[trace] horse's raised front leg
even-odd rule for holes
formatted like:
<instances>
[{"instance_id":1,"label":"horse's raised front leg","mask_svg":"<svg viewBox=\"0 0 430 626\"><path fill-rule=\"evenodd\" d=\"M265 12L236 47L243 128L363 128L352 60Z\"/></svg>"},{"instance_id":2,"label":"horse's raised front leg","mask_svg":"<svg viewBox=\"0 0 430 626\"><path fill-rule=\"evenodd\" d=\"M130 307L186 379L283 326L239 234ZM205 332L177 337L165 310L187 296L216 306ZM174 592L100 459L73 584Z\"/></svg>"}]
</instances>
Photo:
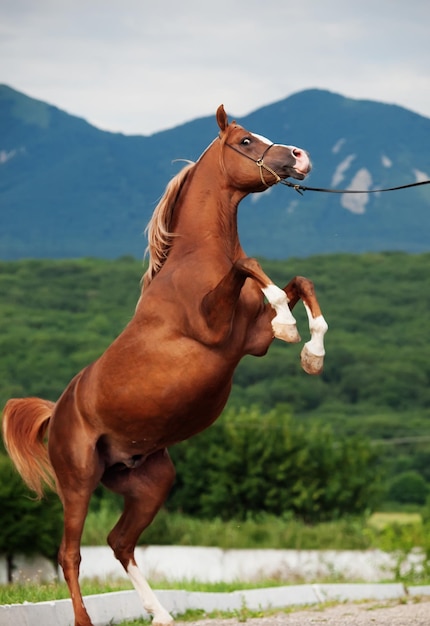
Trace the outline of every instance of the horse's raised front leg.
<instances>
[{"instance_id":1,"label":"horse's raised front leg","mask_svg":"<svg viewBox=\"0 0 430 626\"><path fill-rule=\"evenodd\" d=\"M297 329L296 321L291 312L289 304L289 296L285 291L275 285L262 269L259 263L254 258L243 258L236 261L236 267L240 268L243 273L257 281L261 290L267 299L275 314L271 321L274 336L287 342L292 343L296 343L300 341L300 336Z\"/></svg>"},{"instance_id":2,"label":"horse's raised front leg","mask_svg":"<svg viewBox=\"0 0 430 626\"><path fill-rule=\"evenodd\" d=\"M217 286L204 297L201 308L208 326L213 334L218 336L220 341L228 337L231 329L231 323L235 308L240 296L242 288L246 279L251 278L255 280L266 297L275 314L271 321L274 336L291 343L300 341L295 320L288 305L288 298L285 292L274 284L264 272L258 262L252 258L241 258L232 265L230 270Z\"/></svg>"},{"instance_id":3,"label":"horse's raised front leg","mask_svg":"<svg viewBox=\"0 0 430 626\"><path fill-rule=\"evenodd\" d=\"M301 341L296 325L296 321L291 312L298 300L302 299L308 318L311 338L304 346L301 353L301 361L303 369L309 374L315 375L322 372L325 352L324 345L324 336L328 328L327 324L323 316L317 299L312 281L304 277L298 276L292 279L283 290L276 286L264 272L258 262L251 258L241 258L235 263L234 267L238 273L256 280L269 303L276 313L271 322L274 336L291 343Z\"/></svg>"},{"instance_id":4,"label":"horse's raised front leg","mask_svg":"<svg viewBox=\"0 0 430 626\"><path fill-rule=\"evenodd\" d=\"M146 611L153 616L152 626L165 626L173 623L173 618L162 606L138 567L136 563L134 553L136 544L142 532L152 521L161 506L164 502L173 483L175 475L175 471L167 450L162 450L150 456L140 467L132 469L120 469L114 468L108 469L101 481L111 490L124 496L124 510L118 522L109 535L108 542L112 548L116 557L121 563L139 595Z\"/></svg>"},{"instance_id":5,"label":"horse's raised front leg","mask_svg":"<svg viewBox=\"0 0 430 626\"><path fill-rule=\"evenodd\" d=\"M303 369L308 373L314 375L322 372L325 352L324 345L324 336L328 328L328 326L323 316L317 299L312 281L304 277L298 276L290 281L284 290L289 300L292 309L301 298L308 316L311 339L304 346L301 353L301 361Z\"/></svg>"},{"instance_id":6,"label":"horse's raised front leg","mask_svg":"<svg viewBox=\"0 0 430 626\"><path fill-rule=\"evenodd\" d=\"M296 321L291 311L300 298L303 302L308 316L311 339L304 345L301 355L302 368L309 374L318 374L322 371L325 352L323 339L328 327L322 313L311 281L303 277L295 277L284 289L278 288L265 273L258 262L252 258L240 258L234 264L231 269L215 288L204 297L202 304L202 309L208 326L222 340L226 338L231 328L231 322L235 306L246 278L251 278L256 281L275 313L271 320L273 336L290 343L300 342L300 336L297 329Z\"/></svg>"},{"instance_id":7,"label":"horse's raised front leg","mask_svg":"<svg viewBox=\"0 0 430 626\"><path fill-rule=\"evenodd\" d=\"M298 331L296 321L289 306L289 300L285 292L274 284L271 283L265 287L262 287L262 291L266 297L270 305L275 311L276 315L271 321L273 331L275 337L283 340L289 343L297 343L301 339Z\"/></svg>"},{"instance_id":8,"label":"horse's raised front leg","mask_svg":"<svg viewBox=\"0 0 430 626\"><path fill-rule=\"evenodd\" d=\"M231 331L231 325L237 303L240 297L241 291L247 276L246 274L238 270L235 263L227 273L215 287L205 295L201 303L201 312L205 321L205 327L200 333L202 341L207 341L211 343L221 343L229 338Z\"/></svg>"}]
</instances>

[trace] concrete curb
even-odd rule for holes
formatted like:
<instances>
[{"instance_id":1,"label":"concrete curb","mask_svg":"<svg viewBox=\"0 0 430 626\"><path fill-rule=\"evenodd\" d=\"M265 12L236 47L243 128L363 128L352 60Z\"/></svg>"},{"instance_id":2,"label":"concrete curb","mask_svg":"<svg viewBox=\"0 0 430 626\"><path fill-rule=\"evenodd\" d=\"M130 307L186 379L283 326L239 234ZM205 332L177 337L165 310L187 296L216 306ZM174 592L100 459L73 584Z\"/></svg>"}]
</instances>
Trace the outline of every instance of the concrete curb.
<instances>
[{"instance_id":1,"label":"concrete curb","mask_svg":"<svg viewBox=\"0 0 430 626\"><path fill-rule=\"evenodd\" d=\"M401 583L388 583L384 584L342 584L296 585L240 591L228 593L192 592L173 590L159 590L156 594L165 608L174 615L179 615L190 609L199 609L209 613L215 610L230 612L238 611L245 607L251 610L263 610L317 604L329 601L343 602L348 601L400 599L409 594L414 596L425 595L430 596L430 586L421 586L406 588ZM71 626L73 622L73 613L70 599L49 602L16 604L0 606L0 626ZM143 609L136 591L123 591L85 597L85 603L95 626L102 626L127 620L137 619L148 616Z\"/></svg>"},{"instance_id":2,"label":"concrete curb","mask_svg":"<svg viewBox=\"0 0 430 626\"><path fill-rule=\"evenodd\" d=\"M154 581L171 581L196 580L209 583L224 582L272 580L285 580L285 584L296 584L296 580L316 580L329 579L335 572L343 582L364 581L377 584L382 580L393 582L399 563L396 555L378 550L349 551L323 550L247 549L222 549L215 547L191 546L138 546L135 551L136 561L145 578ZM127 580L127 575L108 546L81 546L80 578L84 579ZM39 582L53 581L62 576L52 563L41 557L31 558L19 554L15 559L14 581L24 583L28 580ZM425 556L421 550L413 550L402 562L402 576L418 571L423 567ZM7 584L7 567L5 558L0 555L0 583Z\"/></svg>"}]
</instances>

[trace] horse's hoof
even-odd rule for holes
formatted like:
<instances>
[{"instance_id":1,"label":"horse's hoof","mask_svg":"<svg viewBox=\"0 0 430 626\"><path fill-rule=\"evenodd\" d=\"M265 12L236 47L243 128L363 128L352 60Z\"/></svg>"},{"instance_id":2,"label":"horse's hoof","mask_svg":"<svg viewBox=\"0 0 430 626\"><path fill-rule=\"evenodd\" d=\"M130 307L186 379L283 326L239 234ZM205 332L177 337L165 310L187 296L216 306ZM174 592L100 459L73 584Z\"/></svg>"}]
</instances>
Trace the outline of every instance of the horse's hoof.
<instances>
[{"instance_id":1,"label":"horse's hoof","mask_svg":"<svg viewBox=\"0 0 430 626\"><path fill-rule=\"evenodd\" d=\"M272 326L275 337L279 339L283 340L289 343L296 343L300 342L301 338L298 332L296 324L282 324L272 320Z\"/></svg>"},{"instance_id":2,"label":"horse's hoof","mask_svg":"<svg viewBox=\"0 0 430 626\"><path fill-rule=\"evenodd\" d=\"M324 359L324 355L320 356L311 353L305 344L301 352L301 363L303 368L305 372L311 375L317 375L321 373L323 369Z\"/></svg>"},{"instance_id":3,"label":"horse's hoof","mask_svg":"<svg viewBox=\"0 0 430 626\"><path fill-rule=\"evenodd\" d=\"M174 626L174 620L172 616L168 613L164 612L159 614L153 618L151 626Z\"/></svg>"}]
</instances>

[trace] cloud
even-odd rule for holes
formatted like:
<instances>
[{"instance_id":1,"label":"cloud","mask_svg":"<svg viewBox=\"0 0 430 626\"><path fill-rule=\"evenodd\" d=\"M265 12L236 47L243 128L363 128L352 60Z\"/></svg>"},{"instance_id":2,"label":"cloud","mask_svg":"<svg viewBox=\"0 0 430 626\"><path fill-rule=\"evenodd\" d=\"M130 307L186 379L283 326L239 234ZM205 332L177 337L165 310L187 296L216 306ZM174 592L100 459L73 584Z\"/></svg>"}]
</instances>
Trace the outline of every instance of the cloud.
<instances>
[{"instance_id":1,"label":"cloud","mask_svg":"<svg viewBox=\"0 0 430 626\"><path fill-rule=\"evenodd\" d=\"M82 117L102 128L131 133L148 133L204 115L211 115L222 101L229 112L239 116L305 88L322 87L349 96L397 103L426 115L430 115L430 92L428 88L428 24L430 20L430 5L420 1L381 0L378 4L368 0L352 5L341 0L309 0L305 3L247 0L221 0L204 4L201 0L159 0L155 3L144 0L61 0L18 0L0 5L0 55L3 61L0 81Z\"/></svg>"}]
</instances>

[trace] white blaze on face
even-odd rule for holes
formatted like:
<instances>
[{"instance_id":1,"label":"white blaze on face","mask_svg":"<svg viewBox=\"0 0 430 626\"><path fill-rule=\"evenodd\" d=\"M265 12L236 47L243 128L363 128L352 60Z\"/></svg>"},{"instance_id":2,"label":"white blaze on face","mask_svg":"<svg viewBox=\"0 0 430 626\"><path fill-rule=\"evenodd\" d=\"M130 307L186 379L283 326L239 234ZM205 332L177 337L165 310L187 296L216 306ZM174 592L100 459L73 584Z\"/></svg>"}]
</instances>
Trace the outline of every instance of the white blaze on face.
<instances>
[{"instance_id":1,"label":"white blaze on face","mask_svg":"<svg viewBox=\"0 0 430 626\"><path fill-rule=\"evenodd\" d=\"M308 155L305 150L299 148L294 146L283 144L274 143L265 137L256 133L252 133L253 136L261 141L268 147L275 145L284 148L288 149L295 158L295 164L294 169L302 174L306 175L310 169L310 160Z\"/></svg>"},{"instance_id":2,"label":"white blaze on face","mask_svg":"<svg viewBox=\"0 0 430 626\"><path fill-rule=\"evenodd\" d=\"M284 144L275 143L277 144L275 144L270 140L264 136L256 133L252 133L253 136L258 139L264 143L268 146L270 146L274 145L286 148L291 150L292 151L296 149L297 149L297 147Z\"/></svg>"},{"instance_id":3,"label":"white blaze on face","mask_svg":"<svg viewBox=\"0 0 430 626\"><path fill-rule=\"evenodd\" d=\"M264 143L268 146L273 144L274 143L267 138L261 135L256 133L252 133L253 136L258 139Z\"/></svg>"}]
</instances>

